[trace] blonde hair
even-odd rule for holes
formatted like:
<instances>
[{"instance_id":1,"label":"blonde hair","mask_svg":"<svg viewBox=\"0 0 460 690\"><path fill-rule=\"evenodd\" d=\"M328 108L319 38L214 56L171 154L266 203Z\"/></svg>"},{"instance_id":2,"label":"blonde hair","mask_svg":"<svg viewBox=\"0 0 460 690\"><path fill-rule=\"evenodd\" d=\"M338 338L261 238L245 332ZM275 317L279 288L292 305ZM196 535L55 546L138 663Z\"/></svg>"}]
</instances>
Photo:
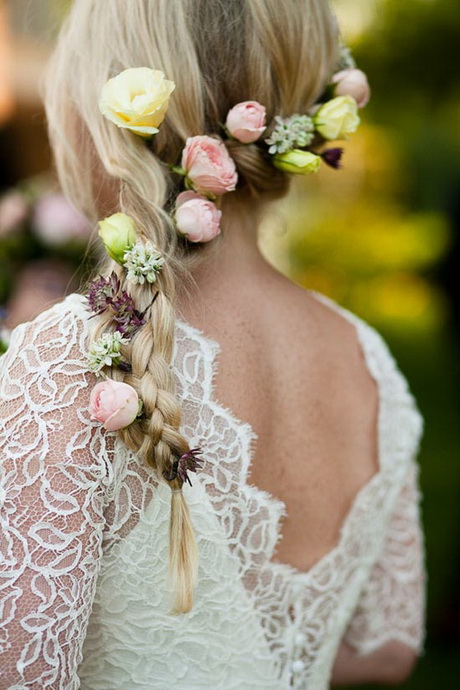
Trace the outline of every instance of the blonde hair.
<instances>
[{"instance_id":1,"label":"blonde hair","mask_svg":"<svg viewBox=\"0 0 460 690\"><path fill-rule=\"evenodd\" d=\"M160 481L176 459L190 448L180 432L181 414L170 369L175 331L175 285L186 279L192 254L178 238L169 211L178 192L177 181L164 163L177 164L186 139L199 134L218 134L229 109L239 102L256 99L266 107L268 123L275 117L305 112L319 98L338 59L338 28L326 0L128 0L76 0L64 24L47 74L45 102L50 136L61 184L72 203L94 221L119 209L134 218L141 238L152 241L166 257L166 264L155 285L128 287L139 311L145 309L158 289L158 294L146 324L123 351L133 370L128 373L112 369L111 376L135 387L144 403L145 417L119 433L126 445L155 470ZM98 102L104 82L128 67L146 67L162 70L176 85L165 120L152 145L107 121L98 111ZM198 567L197 547L186 501L180 490L182 482L177 478L169 483L172 491L170 534L170 571L175 593L174 612L188 612L192 607ZM289 187L286 174L274 168L262 146L226 142L239 172L239 189L230 196L263 201L283 196ZM109 316L100 316L93 337L114 326ZM115 269L126 289L124 272L112 260L104 265L105 276Z\"/></svg>"}]
</instances>

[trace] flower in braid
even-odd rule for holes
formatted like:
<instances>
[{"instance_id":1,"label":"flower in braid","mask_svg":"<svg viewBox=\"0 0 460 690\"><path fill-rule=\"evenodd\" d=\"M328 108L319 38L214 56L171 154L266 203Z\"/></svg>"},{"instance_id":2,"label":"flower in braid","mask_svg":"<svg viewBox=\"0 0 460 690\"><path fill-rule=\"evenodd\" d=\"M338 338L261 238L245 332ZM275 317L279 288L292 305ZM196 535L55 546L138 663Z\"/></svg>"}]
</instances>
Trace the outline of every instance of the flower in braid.
<instances>
[{"instance_id":1,"label":"flower in braid","mask_svg":"<svg viewBox=\"0 0 460 690\"><path fill-rule=\"evenodd\" d=\"M187 472L196 472L201 462L197 457L201 449L191 449L179 430L181 422L181 411L174 394L174 381L169 365L172 356L174 331L173 292L174 282L168 264L152 244L138 239L133 219L124 214L118 213L100 223L100 233L109 255L124 267L116 264L109 278L101 277L91 282L87 296L89 309L97 320L92 336L89 363L91 370L107 379L126 384L135 390L141 402L142 413L126 426L117 429L125 444L155 470L159 480L168 482L171 489L170 554L170 572L176 595L173 613L188 612L193 605L193 592L196 585L198 558L195 538L187 504L182 492L183 482L191 482ZM105 345L112 339L114 343L112 352ZM101 350L104 355L96 357Z\"/></svg>"}]
</instances>

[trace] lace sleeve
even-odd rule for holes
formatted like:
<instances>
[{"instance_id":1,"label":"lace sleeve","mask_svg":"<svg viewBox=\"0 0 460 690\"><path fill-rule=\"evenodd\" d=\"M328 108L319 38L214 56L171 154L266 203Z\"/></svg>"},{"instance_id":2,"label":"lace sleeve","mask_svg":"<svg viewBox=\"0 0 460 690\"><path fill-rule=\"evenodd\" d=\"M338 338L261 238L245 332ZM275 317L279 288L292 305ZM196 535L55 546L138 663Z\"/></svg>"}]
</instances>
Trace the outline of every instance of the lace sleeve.
<instances>
[{"instance_id":1,"label":"lace sleeve","mask_svg":"<svg viewBox=\"0 0 460 690\"><path fill-rule=\"evenodd\" d=\"M345 640L361 654L371 653L391 640L396 640L404 643L421 655L424 641L425 607L425 591L424 542L420 516L420 506L421 496L418 484L418 466L415 461L411 461L407 477L398 498L387 529L383 550L361 595L360 601L345 635Z\"/></svg>"},{"instance_id":2,"label":"lace sleeve","mask_svg":"<svg viewBox=\"0 0 460 690\"><path fill-rule=\"evenodd\" d=\"M89 390L94 382L86 370L83 353L85 349L82 321L61 309L59 304L31 323L15 328L8 353L0 359L0 518L0 688L12 690L51 687L57 690L74 690L80 686L76 671L81 658L81 650L92 605L100 559L104 522L104 510L112 477L110 439L88 417Z\"/></svg>"}]
</instances>

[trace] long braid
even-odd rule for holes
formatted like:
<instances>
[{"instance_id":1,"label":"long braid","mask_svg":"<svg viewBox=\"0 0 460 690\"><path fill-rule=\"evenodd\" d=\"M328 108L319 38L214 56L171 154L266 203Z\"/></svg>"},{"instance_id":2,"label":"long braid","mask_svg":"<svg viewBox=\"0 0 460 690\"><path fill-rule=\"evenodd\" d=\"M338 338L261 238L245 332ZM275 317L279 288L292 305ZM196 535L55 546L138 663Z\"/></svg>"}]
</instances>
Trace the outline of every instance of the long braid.
<instances>
[{"instance_id":1,"label":"long braid","mask_svg":"<svg viewBox=\"0 0 460 690\"><path fill-rule=\"evenodd\" d=\"M154 304L148 309L146 322L128 345L123 346L121 353L124 361L129 362L132 371L126 372L116 367L105 371L105 376L128 384L136 390L143 403L143 416L118 433L123 442L147 464L154 469L159 481L166 481L171 489L171 515L169 531L170 559L170 577L175 596L172 613L183 613L189 611L193 605L193 594L197 579L198 555L195 537L187 504L181 490L182 482L178 476L167 482L166 477L173 476L173 466L176 459L190 450L189 444L179 431L181 420L181 407L175 395L175 383L170 367L174 344L175 316L173 304L174 276L170 268L166 265L154 286L134 286L126 280L124 273L117 265L112 265L120 280L120 288L128 291L142 309L148 308L154 294ZM109 312L98 317L92 331L92 339L97 340L104 331L112 330L115 324Z\"/></svg>"}]
</instances>

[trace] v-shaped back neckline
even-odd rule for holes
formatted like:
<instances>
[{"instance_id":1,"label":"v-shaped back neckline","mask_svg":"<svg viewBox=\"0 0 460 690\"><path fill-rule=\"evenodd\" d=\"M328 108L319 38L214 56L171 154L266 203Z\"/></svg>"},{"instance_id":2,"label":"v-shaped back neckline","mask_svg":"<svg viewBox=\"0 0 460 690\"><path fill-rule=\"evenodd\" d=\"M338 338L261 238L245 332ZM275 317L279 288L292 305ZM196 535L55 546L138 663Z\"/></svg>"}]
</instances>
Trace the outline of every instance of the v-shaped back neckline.
<instances>
[{"instance_id":1,"label":"v-shaped back neckline","mask_svg":"<svg viewBox=\"0 0 460 690\"><path fill-rule=\"evenodd\" d=\"M312 296L343 317L355 327L359 344L369 372L378 387L377 454L378 470L357 492L338 532L335 546L317 560L306 571L277 560L273 552L267 563L275 570L289 577L298 583L308 583L338 553L346 550L346 544L356 530L358 534L361 520L369 501L379 500L390 485L397 487L406 471L407 455L415 451L422 420L404 378L400 376L399 371L386 345L378 333L358 317L321 293L309 291ZM176 321L177 328L188 334L207 359L206 365L210 376L210 388L207 402L215 412L226 415L242 442L244 453L241 459L243 468L243 484L241 489L267 506L271 515L276 516L276 545L282 536L282 519L287 516L287 504L268 491L261 489L248 481L258 437L251 424L240 419L235 413L216 398L214 380L218 370L218 359L222 349L218 342L180 316ZM390 430L404 426L404 443L396 442ZM81 307L85 298L81 294L71 293L62 304L77 297ZM194 480L199 480L199 473Z\"/></svg>"},{"instance_id":2,"label":"v-shaped back neckline","mask_svg":"<svg viewBox=\"0 0 460 690\"><path fill-rule=\"evenodd\" d=\"M381 417L387 414L379 377L372 354L368 349L366 337L362 329L367 327L361 320L320 293L309 291L312 296L341 315L354 326L363 357L369 372L376 383L378 391L377 450L377 470L372 476L356 493L339 529L335 544L331 549L318 559L306 571L288 563L278 561L275 555L269 560L272 567L287 574L298 582L304 580L308 581L323 564L334 558L335 554L343 549L348 536L353 530L354 521L359 514L361 505L367 502L368 496L381 481L383 472L382 458L384 451ZM251 424L239 418L229 407L222 404L215 395L215 385L212 389L210 398L216 409L223 411L232 422L234 428L251 439L248 457L243 459L245 481L244 486L249 493L263 498L273 507L273 513L278 515L276 544L282 539L282 521L288 514L286 502L269 492L248 481L255 454L258 436ZM207 351L211 353L211 363L213 384L219 368L219 357L223 349L219 342L182 318L177 318L176 323L184 330L207 343Z\"/></svg>"}]
</instances>

